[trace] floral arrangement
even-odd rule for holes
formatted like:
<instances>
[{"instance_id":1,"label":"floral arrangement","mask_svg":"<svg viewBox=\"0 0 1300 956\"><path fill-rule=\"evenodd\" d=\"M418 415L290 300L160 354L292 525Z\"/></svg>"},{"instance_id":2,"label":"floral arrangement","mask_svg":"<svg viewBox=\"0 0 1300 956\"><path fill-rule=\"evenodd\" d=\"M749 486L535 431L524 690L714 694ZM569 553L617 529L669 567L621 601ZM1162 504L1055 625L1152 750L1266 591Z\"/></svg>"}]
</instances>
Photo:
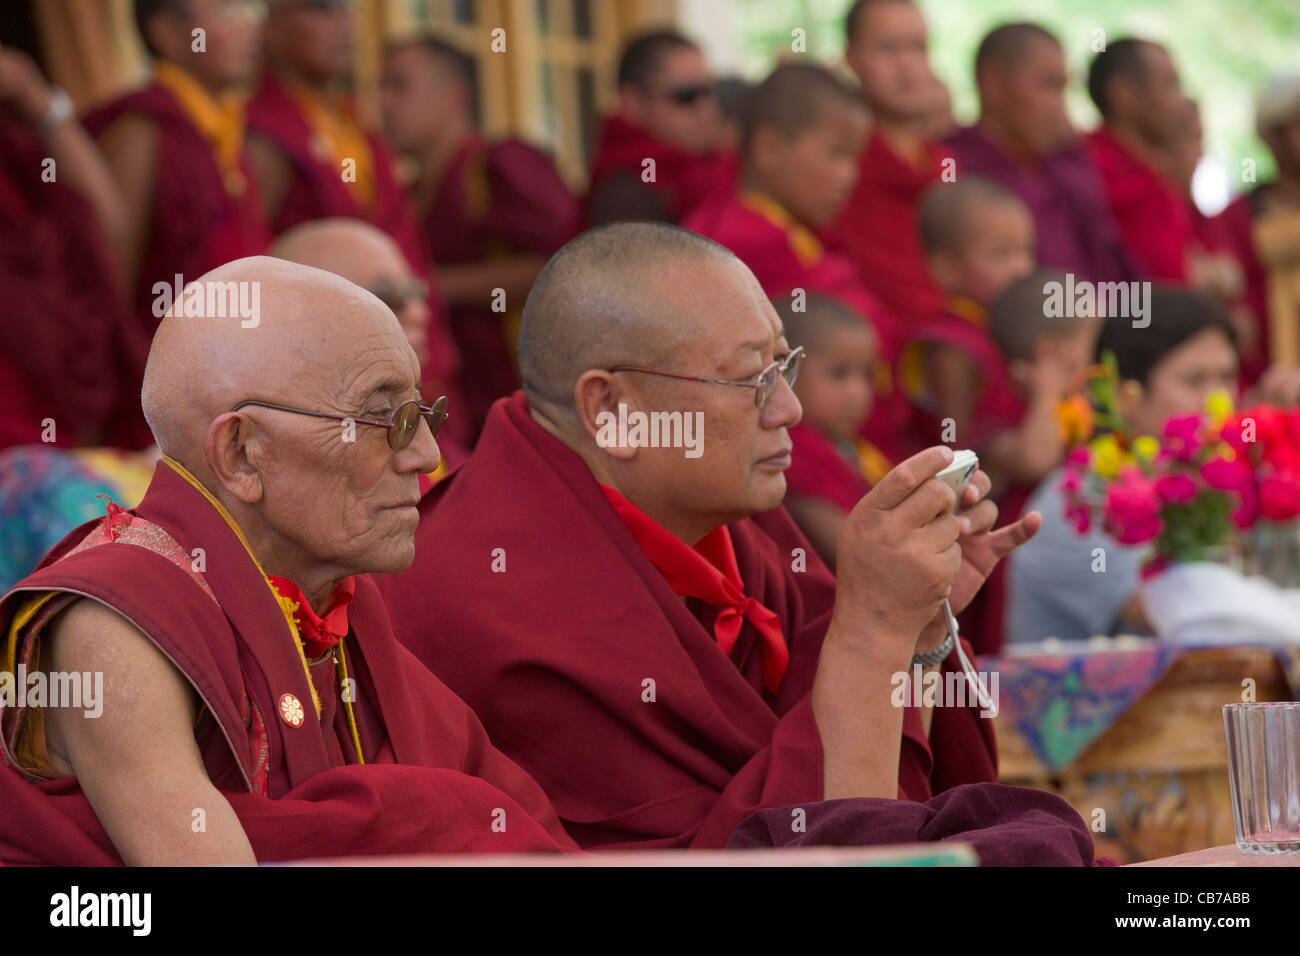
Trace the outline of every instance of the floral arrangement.
<instances>
[{"instance_id":1,"label":"floral arrangement","mask_svg":"<svg viewBox=\"0 0 1300 956\"><path fill-rule=\"evenodd\" d=\"M1300 516L1300 409L1285 410L1264 404L1236 411L1226 393L1211 394L1202 413L1172 418L1165 423L1159 436L1130 435L1117 408L1118 375L1113 355L1105 356L1101 365L1088 369L1083 387L1059 406L1058 417L1068 448L1061 485L1066 517L1078 534L1084 534L1096 523L1123 545L1152 544L1152 553L1144 567L1144 577L1158 572L1170 563L1215 560L1237 545L1243 532L1261 522L1285 522Z\"/></svg>"}]
</instances>

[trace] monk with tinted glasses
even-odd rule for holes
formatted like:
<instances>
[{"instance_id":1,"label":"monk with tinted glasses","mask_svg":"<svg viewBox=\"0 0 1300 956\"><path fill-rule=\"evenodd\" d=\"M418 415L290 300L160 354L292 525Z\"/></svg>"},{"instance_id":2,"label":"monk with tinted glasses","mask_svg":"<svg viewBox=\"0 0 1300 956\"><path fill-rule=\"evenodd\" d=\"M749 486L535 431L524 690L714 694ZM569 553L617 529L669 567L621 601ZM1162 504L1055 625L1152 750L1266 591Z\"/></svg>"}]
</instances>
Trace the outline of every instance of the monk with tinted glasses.
<instances>
[{"instance_id":1,"label":"monk with tinted glasses","mask_svg":"<svg viewBox=\"0 0 1300 956\"><path fill-rule=\"evenodd\" d=\"M699 204L713 195L729 193L737 177L734 155L716 150L724 129L715 96L713 76L699 47L680 33L665 30L651 32L635 38L625 48L618 66L619 112L603 119L591 165L591 183L582 215L587 226L621 220L651 220L677 222Z\"/></svg>"},{"instance_id":2,"label":"monk with tinted glasses","mask_svg":"<svg viewBox=\"0 0 1300 956\"><path fill-rule=\"evenodd\" d=\"M931 478L953 459L949 448L931 447L886 474L849 515L839 541L837 583L782 507L791 448L788 432L802 412L792 389L801 362L754 275L725 247L676 227L655 223L617 223L588 231L567 244L544 269L526 303L520 345L523 391L495 405L472 458L424 496L415 565L382 583L400 638L476 710L499 746L531 772L552 799L570 834L584 847L720 847L753 810L842 797L928 798L957 784L997 779L992 728L971 706L925 709L891 702L891 676L911 669L915 654L951 649L939 610L944 597L964 608L998 560L1037 530L1037 514L994 532L996 510L978 471L955 516L956 493Z\"/></svg>"},{"instance_id":3,"label":"monk with tinted glasses","mask_svg":"<svg viewBox=\"0 0 1300 956\"><path fill-rule=\"evenodd\" d=\"M259 283L259 321L168 315L157 330L145 375L142 406L163 455L142 504L127 512L109 502L106 516L76 529L0 602L5 672L79 676L78 694L56 700L1 700L0 857L6 864L223 864L401 852L556 850L571 848L548 801L524 771L492 747L475 715L395 641L372 574L402 570L412 560L420 475L438 467L435 434L447 415L445 398L420 396L418 362L394 315L376 297L330 273L274 259L253 257L225 265L198 282Z\"/></svg>"}]
</instances>

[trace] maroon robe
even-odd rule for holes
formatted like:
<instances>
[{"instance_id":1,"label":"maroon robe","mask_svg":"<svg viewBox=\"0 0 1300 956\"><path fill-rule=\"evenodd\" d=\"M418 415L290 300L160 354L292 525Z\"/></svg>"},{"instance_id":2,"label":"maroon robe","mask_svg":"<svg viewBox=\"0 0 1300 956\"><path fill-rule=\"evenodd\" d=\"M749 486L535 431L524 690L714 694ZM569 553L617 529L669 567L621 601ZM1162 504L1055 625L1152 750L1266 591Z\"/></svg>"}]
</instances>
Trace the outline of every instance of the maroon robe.
<instances>
[{"instance_id":1,"label":"maroon robe","mask_svg":"<svg viewBox=\"0 0 1300 956\"><path fill-rule=\"evenodd\" d=\"M425 495L414 567L380 581L399 637L476 710L498 746L528 769L550 796L571 835L585 847L722 847L737 825L754 810L821 799L823 755L809 694L834 600L835 581L783 508L728 525L745 593L777 615L791 656L783 682L775 696L763 687L763 641L746 620L729 657L720 651L712 631L719 609L679 598L636 541L580 457L532 420L521 392L495 405L472 458ZM920 800L960 783L997 779L992 725L970 709L936 708L929 740L916 710L906 707L900 758L900 796ZM807 571L791 571L795 548L806 556Z\"/></svg>"},{"instance_id":2,"label":"maroon robe","mask_svg":"<svg viewBox=\"0 0 1300 956\"><path fill-rule=\"evenodd\" d=\"M122 424L110 440L113 444L137 448L153 443L139 410L139 396L148 344L162 316L155 314L155 283L164 282L171 288L178 273L186 284L228 261L265 252L269 239L256 190L248 165L241 162L241 177L224 178L212 147L190 119L175 95L157 81L96 109L84 118L88 131L101 140L109 136L116 121L133 114L152 121L159 137L150 234L144 244L130 300L135 325L130 336L146 343L124 386L127 396L114 417Z\"/></svg>"},{"instance_id":3,"label":"maroon robe","mask_svg":"<svg viewBox=\"0 0 1300 956\"><path fill-rule=\"evenodd\" d=\"M830 801L804 808L804 828L796 832L791 826L793 808L769 809L753 815L737 829L727 846L731 849L812 846L855 846L955 841L970 844L982 866L1106 866L1115 864L1107 858L1095 858L1092 836L1081 816L1061 797L1041 790L990 783L957 786L921 804L874 798L853 798Z\"/></svg>"},{"instance_id":4,"label":"maroon robe","mask_svg":"<svg viewBox=\"0 0 1300 956\"><path fill-rule=\"evenodd\" d=\"M646 218L641 212L627 216L619 215L617 210L602 210L608 214L593 218L592 197L606 180L618 176L641 185L660 199L666 220L678 224L693 210L709 199L727 196L735 189L739 173L737 157L730 152L697 155L660 141L644 129L617 115L610 115L602 121L591 165L590 186L583 208L582 221L585 228L624 218ZM654 180L646 182L646 159L654 160Z\"/></svg>"},{"instance_id":5,"label":"maroon robe","mask_svg":"<svg viewBox=\"0 0 1300 956\"><path fill-rule=\"evenodd\" d=\"M872 135L859 160L859 176L852 196L825 234L830 244L844 253L853 262L866 284L876 292L897 318L904 331L915 321L934 315L942 309L943 296L929 275L917 228L917 208L923 192L939 180L940 168L936 148L927 146L927 162L920 169L897 154L877 129Z\"/></svg>"},{"instance_id":6,"label":"maroon robe","mask_svg":"<svg viewBox=\"0 0 1300 956\"><path fill-rule=\"evenodd\" d=\"M393 156L383 141L369 130L365 134L373 159L373 200L369 208L363 208L331 157L321 157L313 147L317 138L307 118L281 82L267 72L245 108L249 131L266 139L282 152L291 168L290 182L270 229L275 236L305 221L339 217L365 220L388 234L398 245L413 270L430 285L428 303L432 314L428 330L429 358L423 370L428 394L448 394L453 415L448 422L448 431L459 440L466 440L465 417L454 410L465 407L455 383L461 361L448 328L446 305L437 286L436 274L405 192L396 176Z\"/></svg>"},{"instance_id":7,"label":"maroon robe","mask_svg":"<svg viewBox=\"0 0 1300 956\"><path fill-rule=\"evenodd\" d=\"M1187 198L1179 187L1129 149L1104 124L1086 138L1089 154L1101 180L1112 213L1130 257L1138 266L1142 278L1186 284L1188 277L1188 254L1195 237Z\"/></svg>"},{"instance_id":8,"label":"maroon robe","mask_svg":"<svg viewBox=\"0 0 1300 956\"><path fill-rule=\"evenodd\" d=\"M42 182L45 146L36 132L0 117L0 299L9 305L0 327L0 449L19 444L41 442L45 418L55 419L55 444L61 447L102 443L115 410L130 397L138 408L140 378L149 343L129 320L115 278L116 267L98 225L95 211L78 192L61 181Z\"/></svg>"},{"instance_id":9,"label":"maroon robe","mask_svg":"<svg viewBox=\"0 0 1300 956\"><path fill-rule=\"evenodd\" d=\"M132 622L183 672L205 704L196 734L205 769L240 818L259 861L386 853L501 852L571 849L548 800L524 771L492 747L474 713L394 640L380 595L368 575L357 576L342 660L355 684L355 724L365 762L360 766L330 657L312 667L311 679L321 697L321 718L317 718L304 659L269 584L224 517L183 475L163 461L140 507L77 528L0 603L0 623L8 636L13 617L34 592L65 591L97 599ZM0 858L5 862L97 866L121 861L74 778L56 779L27 763L27 775L16 768L23 709L0 709L6 766L0 768ZM39 613L7 651L11 661L32 661ZM206 571L194 571L190 557L195 546L204 547ZM493 830L504 810L504 833Z\"/></svg>"},{"instance_id":10,"label":"maroon robe","mask_svg":"<svg viewBox=\"0 0 1300 956\"><path fill-rule=\"evenodd\" d=\"M796 288L838 299L871 323L876 333L878 360L873 407L860 433L893 460L901 460L912 443L903 428L909 409L901 393L894 387L892 371L897 357L899 330L896 319L865 283L853 264L844 255L823 248L812 232L771 199L748 192L711 200L686 218L682 226L726 246L751 269L768 297L787 296Z\"/></svg>"},{"instance_id":11,"label":"maroon robe","mask_svg":"<svg viewBox=\"0 0 1300 956\"><path fill-rule=\"evenodd\" d=\"M1238 197L1215 218L1224 240L1243 270L1246 285L1243 302L1258 323L1259 349L1255 355L1242 357L1240 376L1243 387L1254 384L1268 367L1270 331L1267 272L1256 253L1253 235L1253 227L1263 194L1270 187L1266 184Z\"/></svg>"},{"instance_id":12,"label":"maroon robe","mask_svg":"<svg viewBox=\"0 0 1300 956\"><path fill-rule=\"evenodd\" d=\"M424 238L435 262L461 264L525 255L551 256L574 234L578 204L547 154L517 139L488 144L478 134L466 138L448 167L422 220ZM491 403L510 394L519 386L514 350L522 300L503 314L484 306L450 305L450 327L462 359L460 382L471 439L479 434Z\"/></svg>"}]
</instances>

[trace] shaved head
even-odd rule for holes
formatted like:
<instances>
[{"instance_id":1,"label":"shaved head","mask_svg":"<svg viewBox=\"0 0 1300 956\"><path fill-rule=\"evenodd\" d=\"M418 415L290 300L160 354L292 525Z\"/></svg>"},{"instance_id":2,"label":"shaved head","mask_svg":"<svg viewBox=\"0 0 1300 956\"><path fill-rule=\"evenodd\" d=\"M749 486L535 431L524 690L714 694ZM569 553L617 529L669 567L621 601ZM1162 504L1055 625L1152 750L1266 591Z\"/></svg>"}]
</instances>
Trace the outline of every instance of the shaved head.
<instances>
[{"instance_id":1,"label":"shaved head","mask_svg":"<svg viewBox=\"0 0 1300 956\"><path fill-rule=\"evenodd\" d=\"M427 288L419 295L418 281L401 250L389 234L362 220L343 218L309 220L282 233L268 251L269 255L332 273L374 293L396 314L407 337L422 365L428 360L429 325L432 317L426 300Z\"/></svg>"},{"instance_id":2,"label":"shaved head","mask_svg":"<svg viewBox=\"0 0 1300 956\"><path fill-rule=\"evenodd\" d=\"M357 219L334 218L307 221L281 234L268 250L271 256L330 272L364 287L376 271L384 270L404 272L409 270L401 250L388 234L369 223Z\"/></svg>"},{"instance_id":3,"label":"shaved head","mask_svg":"<svg viewBox=\"0 0 1300 956\"><path fill-rule=\"evenodd\" d=\"M401 330L393 313L371 294L330 272L268 257L252 257L229 262L196 280L200 289L214 283L257 283L260 317L256 327L246 328L240 318L198 317L181 315L184 295L163 319L155 333L145 371L142 393L142 409L161 450L198 474L203 470L203 444L210 421L248 397L291 403L302 399L289 391L299 382L308 384L308 391L333 392L345 383L332 381L341 356L348 356L366 337Z\"/></svg>"},{"instance_id":4,"label":"shaved head","mask_svg":"<svg viewBox=\"0 0 1300 956\"><path fill-rule=\"evenodd\" d=\"M785 429L798 422L801 408L788 381L773 373L770 390L757 390L762 373L777 370L790 354L777 314L753 273L727 248L681 228L657 222L617 222L585 232L563 247L540 274L525 305L519 348L521 375L532 418L582 458L598 482L614 489L679 538L692 545L717 526L777 507L783 497L791 444ZM696 427L700 439L693 456L680 439L645 444L608 435L610 416L673 416Z\"/></svg>"},{"instance_id":5,"label":"shaved head","mask_svg":"<svg viewBox=\"0 0 1300 956\"><path fill-rule=\"evenodd\" d=\"M518 350L523 391L531 405L561 411L572 407L574 385L585 370L624 364L651 366L667 362L696 331L685 308L673 309L670 303L691 297L692 290L675 287L669 271L673 266L710 263L745 269L730 250L713 241L673 225L654 222L618 222L594 228L573 239L554 255L535 281L524 308Z\"/></svg>"},{"instance_id":6,"label":"shaved head","mask_svg":"<svg viewBox=\"0 0 1300 956\"><path fill-rule=\"evenodd\" d=\"M419 363L393 312L371 293L330 272L270 257L251 257L227 263L190 284L157 328L145 372L142 399L145 416L163 453L178 461L227 509L265 570L297 582L311 601L323 600L344 575L403 570L413 560L420 473L432 471L440 463L436 443L422 422L406 446L391 447L388 426L403 403L419 399ZM196 298L215 289L239 291L241 310L196 306ZM251 299L256 321L246 322L241 305Z\"/></svg>"},{"instance_id":7,"label":"shaved head","mask_svg":"<svg viewBox=\"0 0 1300 956\"><path fill-rule=\"evenodd\" d=\"M857 93L826 68L812 64L792 63L778 66L755 90L749 98L742 126L742 146L747 151L758 128L771 128L787 140L793 140L825 119L827 113L837 106L860 112L867 112L867 106Z\"/></svg>"},{"instance_id":8,"label":"shaved head","mask_svg":"<svg viewBox=\"0 0 1300 956\"><path fill-rule=\"evenodd\" d=\"M1020 197L1001 184L989 178L966 173L953 183L938 183L930 187L923 196L918 209L918 226L922 247L927 253L960 251L970 234L972 209L980 205L1008 205L1027 208Z\"/></svg>"},{"instance_id":9,"label":"shaved head","mask_svg":"<svg viewBox=\"0 0 1300 956\"><path fill-rule=\"evenodd\" d=\"M1018 66L1027 56L1032 45L1037 42L1046 42L1059 48L1060 43L1052 33L1043 27L1031 22L1018 22L1003 25L994 29L983 38L977 50L975 61L976 75L987 67L1006 70Z\"/></svg>"}]
</instances>

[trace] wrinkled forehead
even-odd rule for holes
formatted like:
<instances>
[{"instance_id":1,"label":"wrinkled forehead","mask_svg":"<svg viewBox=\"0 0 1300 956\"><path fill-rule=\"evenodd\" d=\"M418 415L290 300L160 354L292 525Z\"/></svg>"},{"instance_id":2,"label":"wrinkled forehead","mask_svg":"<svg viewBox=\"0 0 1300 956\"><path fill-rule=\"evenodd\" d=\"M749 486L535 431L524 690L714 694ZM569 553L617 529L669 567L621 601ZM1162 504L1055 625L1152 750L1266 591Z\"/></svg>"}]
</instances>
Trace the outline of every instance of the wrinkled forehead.
<instances>
[{"instance_id":1,"label":"wrinkled forehead","mask_svg":"<svg viewBox=\"0 0 1300 956\"><path fill-rule=\"evenodd\" d=\"M420 369L415 353L392 311L370 293L357 289L355 295L328 300L316 314L316 322L306 329L303 353L304 373L314 378L316 386L324 392L345 402L361 401L377 390L396 393L413 391L419 383Z\"/></svg>"}]
</instances>

